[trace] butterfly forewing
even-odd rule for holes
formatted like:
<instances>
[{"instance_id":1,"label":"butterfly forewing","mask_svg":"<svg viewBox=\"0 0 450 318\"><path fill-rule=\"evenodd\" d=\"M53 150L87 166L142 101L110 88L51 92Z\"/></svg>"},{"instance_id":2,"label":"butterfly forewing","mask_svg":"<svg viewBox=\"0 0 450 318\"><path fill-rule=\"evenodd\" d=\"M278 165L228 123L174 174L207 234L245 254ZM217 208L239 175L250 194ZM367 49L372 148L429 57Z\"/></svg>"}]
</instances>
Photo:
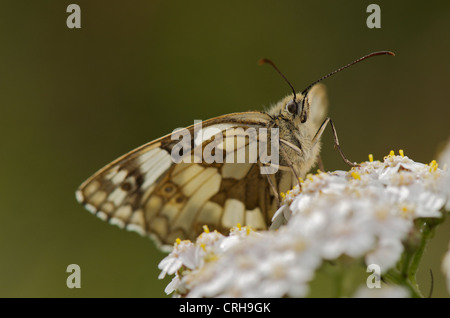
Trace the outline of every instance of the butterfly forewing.
<instances>
[{"instance_id":1,"label":"butterfly forewing","mask_svg":"<svg viewBox=\"0 0 450 318\"><path fill-rule=\"evenodd\" d=\"M236 135L228 138L225 129L236 128L266 128L270 117L262 112L247 112L222 116L203 122L203 139L194 135L194 126L187 127L192 137L191 142L193 146L190 153L184 155L190 157L191 163L174 163L171 156L172 148L178 143L168 135L138 148L123 156L102 169L81 185L77 193L77 199L85 205L87 209L101 218L119 226L154 238L161 248L169 249L177 238L194 240L203 230L204 224L227 235L229 228L239 223L258 229L267 229L273 214L277 207L272 189L267 179L268 175L261 174L260 168L261 162L247 157L245 163L235 163L240 149L245 148L247 154L251 154L251 142ZM194 160L199 146L203 152L216 141L216 137L208 135L208 127L220 130L223 140L214 148L223 150L224 162L200 162ZM291 173L279 171L276 175L269 175L278 191L285 191L293 186ZM232 142L235 146L229 147Z\"/></svg>"}]
</instances>

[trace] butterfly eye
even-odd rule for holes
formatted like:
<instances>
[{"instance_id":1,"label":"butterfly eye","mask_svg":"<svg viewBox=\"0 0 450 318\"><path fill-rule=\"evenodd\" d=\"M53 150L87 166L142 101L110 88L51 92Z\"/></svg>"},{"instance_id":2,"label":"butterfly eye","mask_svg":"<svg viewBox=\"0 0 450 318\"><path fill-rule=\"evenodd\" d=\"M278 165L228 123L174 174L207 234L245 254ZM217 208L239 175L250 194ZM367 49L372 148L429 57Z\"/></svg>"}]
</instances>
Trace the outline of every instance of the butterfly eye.
<instances>
[{"instance_id":1,"label":"butterfly eye","mask_svg":"<svg viewBox=\"0 0 450 318\"><path fill-rule=\"evenodd\" d=\"M298 109L298 105L294 101L290 101L286 106L286 110L291 114L296 114Z\"/></svg>"}]
</instances>

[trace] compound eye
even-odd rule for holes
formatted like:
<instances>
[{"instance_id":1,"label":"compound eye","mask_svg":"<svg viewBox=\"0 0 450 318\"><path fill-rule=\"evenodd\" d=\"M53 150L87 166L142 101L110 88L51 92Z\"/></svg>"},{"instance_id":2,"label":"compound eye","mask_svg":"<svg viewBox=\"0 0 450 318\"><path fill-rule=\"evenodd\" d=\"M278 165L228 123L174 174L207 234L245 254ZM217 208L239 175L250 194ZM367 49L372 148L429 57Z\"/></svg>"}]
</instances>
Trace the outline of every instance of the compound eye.
<instances>
[{"instance_id":1,"label":"compound eye","mask_svg":"<svg viewBox=\"0 0 450 318\"><path fill-rule=\"evenodd\" d=\"M297 114L298 109L298 105L294 101L290 101L286 106L286 110L291 114Z\"/></svg>"}]
</instances>

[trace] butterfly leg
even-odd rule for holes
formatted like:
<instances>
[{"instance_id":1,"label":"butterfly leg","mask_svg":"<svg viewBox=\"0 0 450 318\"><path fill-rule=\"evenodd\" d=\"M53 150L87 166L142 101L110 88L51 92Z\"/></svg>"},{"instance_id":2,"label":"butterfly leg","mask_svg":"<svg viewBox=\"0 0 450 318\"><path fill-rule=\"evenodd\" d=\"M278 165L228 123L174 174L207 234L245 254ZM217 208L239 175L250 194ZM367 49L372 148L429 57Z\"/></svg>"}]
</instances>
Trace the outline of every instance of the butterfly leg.
<instances>
[{"instance_id":1,"label":"butterfly leg","mask_svg":"<svg viewBox=\"0 0 450 318\"><path fill-rule=\"evenodd\" d=\"M280 149L283 154L284 159L285 159L289 166L289 167L291 170L297 181L297 182L300 192L302 189L300 182L300 179L295 170L293 166L293 164L285 150L283 149L282 145L280 145Z\"/></svg>"},{"instance_id":2,"label":"butterfly leg","mask_svg":"<svg viewBox=\"0 0 450 318\"><path fill-rule=\"evenodd\" d=\"M325 172L325 167L324 169L323 161L320 154L319 153L317 161L318 169L319 169L323 172Z\"/></svg>"},{"instance_id":3,"label":"butterfly leg","mask_svg":"<svg viewBox=\"0 0 450 318\"><path fill-rule=\"evenodd\" d=\"M274 194L275 198L277 201L277 207L279 208L281 205L280 195L279 195L278 191L274 185L271 179L269 174L266 174L266 176Z\"/></svg>"},{"instance_id":4,"label":"butterfly leg","mask_svg":"<svg viewBox=\"0 0 450 318\"><path fill-rule=\"evenodd\" d=\"M313 142L313 146L319 141L325 129L327 124L330 123L333 135L335 148L339 151L340 155L344 162L350 166L354 167L359 166L358 164L354 163L347 159L342 150L340 146L336 130L332 121L331 118L327 117L322 124L318 130L312 141Z\"/></svg>"}]
</instances>

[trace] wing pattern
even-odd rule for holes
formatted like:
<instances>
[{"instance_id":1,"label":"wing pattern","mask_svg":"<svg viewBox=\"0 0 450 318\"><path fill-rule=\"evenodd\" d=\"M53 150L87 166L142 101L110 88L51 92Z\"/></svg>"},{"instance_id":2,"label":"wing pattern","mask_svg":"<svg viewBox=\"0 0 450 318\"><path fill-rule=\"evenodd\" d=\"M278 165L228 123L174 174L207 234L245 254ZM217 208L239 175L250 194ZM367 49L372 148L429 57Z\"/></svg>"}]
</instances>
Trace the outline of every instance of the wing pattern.
<instances>
[{"instance_id":1,"label":"wing pattern","mask_svg":"<svg viewBox=\"0 0 450 318\"><path fill-rule=\"evenodd\" d=\"M203 122L203 127L213 127L221 131L223 140L215 148L222 150L225 156L224 162L194 163L194 155L196 147L201 147L203 152L217 137L210 137L207 131L202 132L206 138L192 140L191 162L174 164L170 152L177 142L168 135L138 148L123 156L102 169L81 185L77 192L77 198L88 210L102 219L116 225L152 237L164 250L169 250L177 238L194 240L203 230L204 224L227 235L229 228L239 223L258 229L266 229L278 205L266 175L260 173L261 162L231 163L229 159L231 155L236 159L238 149L250 149L249 139L237 134L231 137L225 134L226 128L266 127L268 119L264 113L250 112L226 115ZM293 184L292 174L281 170L269 176L279 192L288 190ZM193 132L194 126L190 126L188 131Z\"/></svg>"}]
</instances>

